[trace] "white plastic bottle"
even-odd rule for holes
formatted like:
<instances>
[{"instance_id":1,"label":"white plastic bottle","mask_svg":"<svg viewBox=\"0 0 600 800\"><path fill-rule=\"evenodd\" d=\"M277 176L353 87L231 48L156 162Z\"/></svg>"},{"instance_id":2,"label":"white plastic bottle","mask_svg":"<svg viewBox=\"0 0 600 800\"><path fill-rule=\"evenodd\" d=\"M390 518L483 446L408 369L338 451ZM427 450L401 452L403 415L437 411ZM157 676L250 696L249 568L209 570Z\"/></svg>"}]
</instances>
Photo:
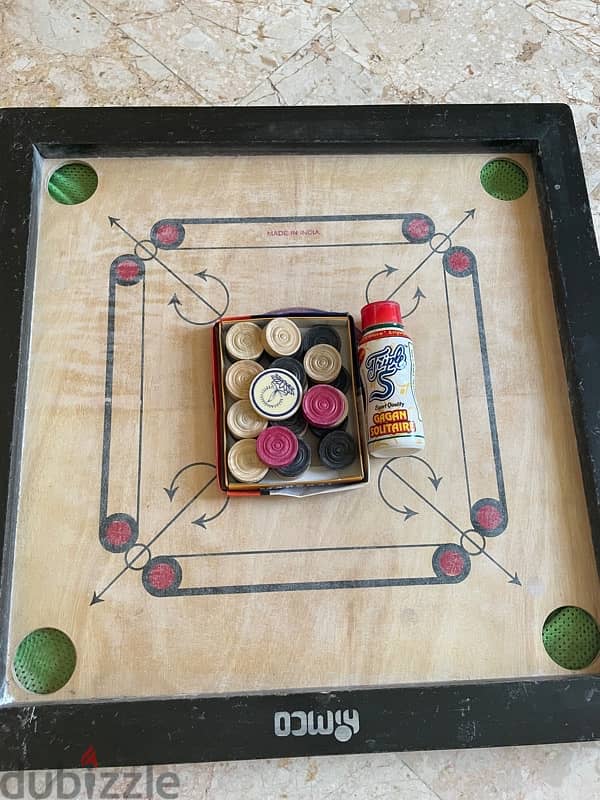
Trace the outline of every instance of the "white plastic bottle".
<instances>
[{"instance_id":1,"label":"white plastic bottle","mask_svg":"<svg viewBox=\"0 0 600 800\"><path fill-rule=\"evenodd\" d=\"M399 304L393 301L378 301L364 306L361 311L362 335L359 345L359 362L366 403L367 438L369 453L375 457L386 458L410 454L423 449L425 441L423 423L415 393L415 375L413 343L404 330Z\"/></svg>"}]
</instances>

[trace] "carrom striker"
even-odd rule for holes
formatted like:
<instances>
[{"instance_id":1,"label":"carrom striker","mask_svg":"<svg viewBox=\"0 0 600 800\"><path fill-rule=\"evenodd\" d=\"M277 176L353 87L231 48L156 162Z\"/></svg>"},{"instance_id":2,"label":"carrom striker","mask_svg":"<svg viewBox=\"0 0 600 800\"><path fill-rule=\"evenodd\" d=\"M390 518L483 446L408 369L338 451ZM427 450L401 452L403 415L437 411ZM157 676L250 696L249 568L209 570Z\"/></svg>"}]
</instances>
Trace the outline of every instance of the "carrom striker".
<instances>
[{"instance_id":1,"label":"carrom striker","mask_svg":"<svg viewBox=\"0 0 600 800\"><path fill-rule=\"evenodd\" d=\"M302 397L302 388L297 378L293 374L283 370L275 369L267 369L257 375L250 386L249 399L253 407L258 414L268 420L282 420L292 417L299 409Z\"/></svg>"}]
</instances>

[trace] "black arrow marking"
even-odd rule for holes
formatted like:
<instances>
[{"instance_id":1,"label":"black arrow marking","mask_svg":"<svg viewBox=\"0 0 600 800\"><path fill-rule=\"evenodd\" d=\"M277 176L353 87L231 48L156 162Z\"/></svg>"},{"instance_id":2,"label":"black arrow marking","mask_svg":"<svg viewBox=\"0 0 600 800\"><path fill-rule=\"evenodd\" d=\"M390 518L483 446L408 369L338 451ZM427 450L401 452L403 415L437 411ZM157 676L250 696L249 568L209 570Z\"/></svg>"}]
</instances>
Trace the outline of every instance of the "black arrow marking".
<instances>
[{"instance_id":1,"label":"black arrow marking","mask_svg":"<svg viewBox=\"0 0 600 800\"><path fill-rule=\"evenodd\" d=\"M90 606L98 603L103 602L103 596L120 577L130 568L127 564L103 589L99 592L94 591Z\"/></svg>"},{"instance_id":2,"label":"black arrow marking","mask_svg":"<svg viewBox=\"0 0 600 800\"><path fill-rule=\"evenodd\" d=\"M230 298L228 288L224 282L217 276L211 273L208 273L207 268L197 273L194 274L206 282L210 279L215 281L220 284L225 292L227 300L225 309L226 311L229 304Z\"/></svg>"},{"instance_id":3,"label":"black arrow marking","mask_svg":"<svg viewBox=\"0 0 600 800\"><path fill-rule=\"evenodd\" d=\"M443 476L437 476L434 470L430 464L423 458L415 455L410 455L406 456L401 456L401 458L410 458L418 461L424 464L428 469L431 473L431 477L428 477L434 488L437 491L442 480L443 480Z\"/></svg>"},{"instance_id":4,"label":"black arrow marking","mask_svg":"<svg viewBox=\"0 0 600 800\"><path fill-rule=\"evenodd\" d=\"M416 299L416 302L412 309L402 315L405 319L415 312L418 307L420 303L421 299L426 299L426 296L418 286L414 295L413 294L413 299Z\"/></svg>"},{"instance_id":5,"label":"black arrow marking","mask_svg":"<svg viewBox=\"0 0 600 800\"><path fill-rule=\"evenodd\" d=\"M417 273L425 263L436 253L432 250L426 255L412 271L388 296L386 300L392 299L403 286L409 281L412 276Z\"/></svg>"},{"instance_id":6,"label":"black arrow marking","mask_svg":"<svg viewBox=\"0 0 600 800\"><path fill-rule=\"evenodd\" d=\"M108 216L112 228L114 224L133 241L138 246L144 250L152 260L153 259L185 287L198 299L219 317L222 315L214 306L201 295L196 290L159 258L157 253L153 253L144 243L138 240L121 225L118 218Z\"/></svg>"},{"instance_id":7,"label":"black arrow marking","mask_svg":"<svg viewBox=\"0 0 600 800\"><path fill-rule=\"evenodd\" d=\"M366 286L365 293L365 298L367 303L370 302L369 295L369 290L371 285L376 279L378 277L385 274L387 277L393 273L398 271L398 269L386 264L384 269L377 272L370 278Z\"/></svg>"},{"instance_id":8,"label":"black arrow marking","mask_svg":"<svg viewBox=\"0 0 600 800\"><path fill-rule=\"evenodd\" d=\"M215 475L187 502L173 518L150 539L147 546L149 547L182 515L203 493L216 479L216 475Z\"/></svg>"},{"instance_id":9,"label":"black arrow marking","mask_svg":"<svg viewBox=\"0 0 600 800\"><path fill-rule=\"evenodd\" d=\"M448 517L415 488L390 466L391 461L388 461L383 467L381 471L382 472L387 469L412 491L453 528L457 532L462 535L464 532L459 526Z\"/></svg>"},{"instance_id":10,"label":"black arrow marking","mask_svg":"<svg viewBox=\"0 0 600 800\"><path fill-rule=\"evenodd\" d=\"M389 300L393 298L397 293L421 268L432 256L439 251L432 249L398 286L393 291L386 299ZM465 212L465 216L449 233L445 235L448 239L469 219L473 219L475 214L476 209L473 208Z\"/></svg>"},{"instance_id":11,"label":"black arrow marking","mask_svg":"<svg viewBox=\"0 0 600 800\"><path fill-rule=\"evenodd\" d=\"M169 528L193 504L212 483L217 479L215 475L164 525L151 539L145 547L150 548L158 538L164 534ZM90 605L96 604L102 600L102 597L108 590L123 574L129 570L132 566L145 552L143 549L139 554L132 559L100 592L94 591Z\"/></svg>"},{"instance_id":12,"label":"black arrow marking","mask_svg":"<svg viewBox=\"0 0 600 800\"><path fill-rule=\"evenodd\" d=\"M485 550L479 551L491 562L497 566L509 579L509 583L520 586L522 585L517 573L512 574L507 570L493 557Z\"/></svg>"},{"instance_id":13,"label":"black arrow marking","mask_svg":"<svg viewBox=\"0 0 600 800\"><path fill-rule=\"evenodd\" d=\"M476 209L473 208L465 212L465 217L456 224L446 236L449 238L469 219L473 219L475 215Z\"/></svg>"},{"instance_id":14,"label":"black arrow marking","mask_svg":"<svg viewBox=\"0 0 600 800\"><path fill-rule=\"evenodd\" d=\"M452 520L432 503L422 494L389 465L393 459L384 464L380 472L380 476L386 468L414 493L460 535L469 533L463 530ZM522 585L516 572L514 575L507 570L485 550L479 550L492 563L509 577L509 582L520 586Z\"/></svg>"},{"instance_id":15,"label":"black arrow marking","mask_svg":"<svg viewBox=\"0 0 600 800\"><path fill-rule=\"evenodd\" d=\"M222 317L226 312L230 303L230 294L227 285L217 276L211 273L208 273L207 268L197 273L194 274L205 282L208 282L209 279L214 281L218 283L222 288L224 290L226 299L224 308L221 315Z\"/></svg>"},{"instance_id":16,"label":"black arrow marking","mask_svg":"<svg viewBox=\"0 0 600 800\"><path fill-rule=\"evenodd\" d=\"M199 466L204 466L212 469L216 469L214 464L207 462L193 462L186 465L177 471L170 483L169 487L164 487L164 490L167 494L171 502L179 487L174 484L180 476L189 469Z\"/></svg>"},{"instance_id":17,"label":"black arrow marking","mask_svg":"<svg viewBox=\"0 0 600 800\"><path fill-rule=\"evenodd\" d=\"M215 322L215 317L207 321L195 321L189 318L182 313L179 308L182 304L178 297L176 293L171 297L167 305L172 305L175 311L179 318L188 323L195 326L204 326L211 325ZM222 316L222 314L218 313L218 317Z\"/></svg>"},{"instance_id":18,"label":"black arrow marking","mask_svg":"<svg viewBox=\"0 0 600 800\"><path fill-rule=\"evenodd\" d=\"M405 505L401 509L388 500L382 487L382 481L385 471L385 467L389 464L402 458L407 458L412 457L425 464L431 471L434 478L429 477L436 490L442 478L436 476L434 471L425 460L415 456L402 456L388 461L380 471L378 477L378 489L379 495L384 504L393 511L404 515L404 523L413 516L419 513ZM393 472L390 466L389 471Z\"/></svg>"},{"instance_id":19,"label":"black arrow marking","mask_svg":"<svg viewBox=\"0 0 600 800\"><path fill-rule=\"evenodd\" d=\"M230 498L227 497L224 504L219 511L215 514L211 516L206 516L206 514L201 515L198 519L192 521L192 524L202 527L204 529L206 529L206 523L213 521L217 518L224 512L227 507Z\"/></svg>"}]
</instances>

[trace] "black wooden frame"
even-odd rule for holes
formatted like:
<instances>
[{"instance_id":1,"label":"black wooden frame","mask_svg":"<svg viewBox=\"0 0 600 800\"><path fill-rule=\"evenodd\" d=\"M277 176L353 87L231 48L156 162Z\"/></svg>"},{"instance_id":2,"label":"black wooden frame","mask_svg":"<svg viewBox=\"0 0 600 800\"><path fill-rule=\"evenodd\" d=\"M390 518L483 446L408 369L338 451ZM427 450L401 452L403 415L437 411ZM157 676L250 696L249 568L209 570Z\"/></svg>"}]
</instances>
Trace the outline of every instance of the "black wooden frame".
<instances>
[{"instance_id":1,"label":"black wooden frame","mask_svg":"<svg viewBox=\"0 0 600 800\"><path fill-rule=\"evenodd\" d=\"M332 153L385 152L390 153L529 152L533 155L547 251L596 560L600 563L600 269L575 130L569 107L560 105L466 105L458 106L408 106L280 108L244 108L12 109L0 111L0 233L2 238L0 312L0 366L6 387L0 404L0 509L6 520L2 573L0 665L4 675L12 560L15 491L19 473L19 447L29 325L28 314L32 269L26 269L33 236L32 183L36 158L227 153ZM600 676L567 674L560 678L497 681L191 698L7 705L0 708L0 769L17 769L77 766L86 748L93 743L101 766L249 758L574 741L600 738ZM275 711L358 709L361 730L347 742L339 743L333 736L274 737L273 724Z\"/></svg>"}]
</instances>

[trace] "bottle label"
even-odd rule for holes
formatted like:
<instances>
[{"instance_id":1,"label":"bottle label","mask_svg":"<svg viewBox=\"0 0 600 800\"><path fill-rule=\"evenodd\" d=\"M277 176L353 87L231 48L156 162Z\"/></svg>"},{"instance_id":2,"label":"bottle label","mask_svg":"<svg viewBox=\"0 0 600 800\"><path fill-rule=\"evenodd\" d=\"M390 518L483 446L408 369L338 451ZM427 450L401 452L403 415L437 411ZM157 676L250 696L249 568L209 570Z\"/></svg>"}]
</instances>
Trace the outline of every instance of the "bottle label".
<instances>
[{"instance_id":1,"label":"bottle label","mask_svg":"<svg viewBox=\"0 0 600 800\"><path fill-rule=\"evenodd\" d=\"M379 385L379 388L370 390L368 394L368 402L375 400L385 401L391 398L395 389L395 379L396 374L407 368L408 362L407 353L408 345L398 344L393 348L387 345L369 354L365 361L365 367L367 374L367 379L371 385Z\"/></svg>"},{"instance_id":2,"label":"bottle label","mask_svg":"<svg viewBox=\"0 0 600 800\"><path fill-rule=\"evenodd\" d=\"M406 438L423 439L424 435L422 420L415 394L415 373L413 347L410 338L403 332L388 329L367 334L361 342L359 350L359 360L367 404L366 415L368 439L369 444L385 440Z\"/></svg>"}]
</instances>

